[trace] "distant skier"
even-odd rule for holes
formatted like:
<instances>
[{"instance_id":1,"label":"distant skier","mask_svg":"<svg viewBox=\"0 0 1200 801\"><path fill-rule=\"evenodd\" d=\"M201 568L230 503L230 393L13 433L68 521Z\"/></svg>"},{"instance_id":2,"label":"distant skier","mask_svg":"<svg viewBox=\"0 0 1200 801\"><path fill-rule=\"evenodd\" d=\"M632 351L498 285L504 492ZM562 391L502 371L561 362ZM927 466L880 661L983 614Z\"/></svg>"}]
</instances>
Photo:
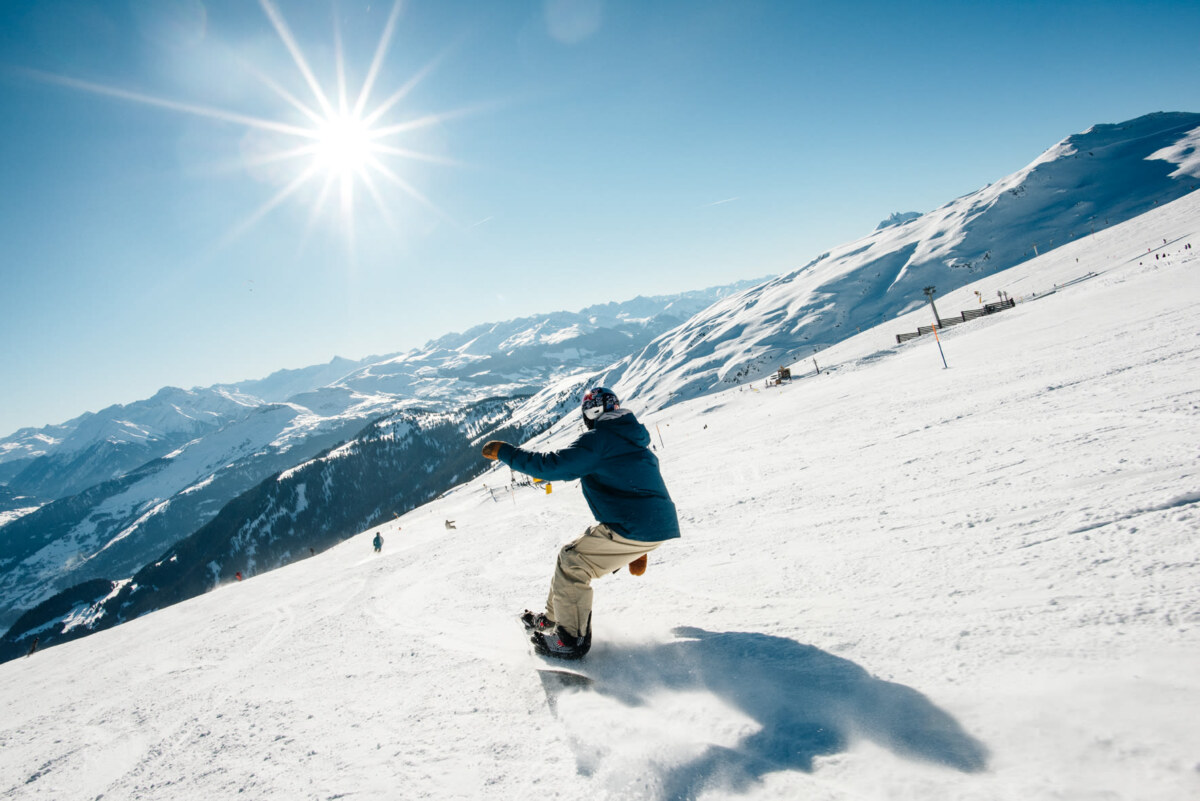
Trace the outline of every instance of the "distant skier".
<instances>
[{"instance_id":1,"label":"distant skier","mask_svg":"<svg viewBox=\"0 0 1200 801\"><path fill-rule=\"evenodd\" d=\"M636 576L644 570L646 556L667 540L680 536L676 510L663 481L656 456L649 450L650 434L629 410L622 409L616 395L605 387L596 387L586 391L580 408L587 430L563 450L546 453L526 451L501 441L489 441L482 450L485 458L501 460L515 470L548 480L581 480L582 493L598 523L560 550L544 613L525 612L522 617L537 652L554 658L579 659L588 652L591 642L592 580L629 566Z\"/></svg>"},{"instance_id":2,"label":"distant skier","mask_svg":"<svg viewBox=\"0 0 1200 801\"><path fill-rule=\"evenodd\" d=\"M447 519L445 522L445 527L447 530L456 529L455 521Z\"/></svg>"},{"instance_id":3,"label":"distant skier","mask_svg":"<svg viewBox=\"0 0 1200 801\"><path fill-rule=\"evenodd\" d=\"M373 540L374 551L377 553L381 552L384 541L380 533L377 532Z\"/></svg>"},{"instance_id":4,"label":"distant skier","mask_svg":"<svg viewBox=\"0 0 1200 801\"><path fill-rule=\"evenodd\" d=\"M38 647L40 636L35 636L33 640L30 648L26 655L27 658L35 653Z\"/></svg>"},{"instance_id":5,"label":"distant skier","mask_svg":"<svg viewBox=\"0 0 1200 801\"><path fill-rule=\"evenodd\" d=\"M236 571L235 576L236 580L240 582L243 578L241 571Z\"/></svg>"}]
</instances>

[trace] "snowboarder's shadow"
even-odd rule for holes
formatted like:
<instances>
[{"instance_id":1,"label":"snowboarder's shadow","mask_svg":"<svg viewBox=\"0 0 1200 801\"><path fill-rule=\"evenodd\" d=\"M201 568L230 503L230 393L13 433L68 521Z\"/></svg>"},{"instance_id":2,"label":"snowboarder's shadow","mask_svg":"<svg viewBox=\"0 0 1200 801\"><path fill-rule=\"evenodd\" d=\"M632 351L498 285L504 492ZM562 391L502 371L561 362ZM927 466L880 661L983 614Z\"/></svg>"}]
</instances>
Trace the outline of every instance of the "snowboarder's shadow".
<instances>
[{"instance_id":1,"label":"snowboarder's shadow","mask_svg":"<svg viewBox=\"0 0 1200 801\"><path fill-rule=\"evenodd\" d=\"M865 738L903 757L935 763L965 773L984 771L988 755L986 747L966 732L955 719L913 688L875 678L853 662L789 639L748 632L710 632L691 627L675 629L676 641L646 646L610 646L589 657L583 667L594 680L591 689L629 705L638 705L661 691L708 691L753 718L761 728L732 747L711 746L688 764L664 767L657 783L662 799L693 799L704 789L716 786L742 792L770 772L785 770L812 771L814 758L844 751L852 738Z\"/></svg>"}]
</instances>

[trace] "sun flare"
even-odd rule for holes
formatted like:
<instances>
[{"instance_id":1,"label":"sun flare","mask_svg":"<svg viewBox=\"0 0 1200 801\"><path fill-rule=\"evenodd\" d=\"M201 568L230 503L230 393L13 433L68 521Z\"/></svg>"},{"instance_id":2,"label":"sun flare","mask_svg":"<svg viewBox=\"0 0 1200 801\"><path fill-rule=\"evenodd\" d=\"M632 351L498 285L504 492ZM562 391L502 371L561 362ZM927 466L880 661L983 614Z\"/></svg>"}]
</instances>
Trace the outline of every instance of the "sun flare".
<instances>
[{"instance_id":1,"label":"sun flare","mask_svg":"<svg viewBox=\"0 0 1200 801\"><path fill-rule=\"evenodd\" d=\"M325 120L315 128L317 138L313 148L315 164L323 171L342 177L361 172L367 168L375 154L370 127L352 116L336 115Z\"/></svg>"},{"instance_id":2,"label":"sun flare","mask_svg":"<svg viewBox=\"0 0 1200 801\"><path fill-rule=\"evenodd\" d=\"M259 0L259 4L291 58L309 92L306 100L284 87L286 82L248 67L257 79L293 111L265 117L169 99L67 77L33 72L34 77L109 97L241 125L267 135L268 144L243 165L272 164L294 165L294 172L282 182L284 186L236 225L225 240L240 236L285 202L306 198L312 203L307 228L331 210L346 241L353 244L356 194L365 193L388 226L397 227L393 205L380 187L392 187L440 216L447 216L401 175L397 159L454 165L450 160L413 149L404 136L467 112L463 110L394 119L404 111L402 102L435 66L429 63L380 102L370 105L371 96L392 41L403 0L395 0L357 95L347 93L345 64L340 29L335 21L333 28L336 59L335 92L328 93L310 66L297 41L273 0ZM335 189L341 202L326 202Z\"/></svg>"}]
</instances>

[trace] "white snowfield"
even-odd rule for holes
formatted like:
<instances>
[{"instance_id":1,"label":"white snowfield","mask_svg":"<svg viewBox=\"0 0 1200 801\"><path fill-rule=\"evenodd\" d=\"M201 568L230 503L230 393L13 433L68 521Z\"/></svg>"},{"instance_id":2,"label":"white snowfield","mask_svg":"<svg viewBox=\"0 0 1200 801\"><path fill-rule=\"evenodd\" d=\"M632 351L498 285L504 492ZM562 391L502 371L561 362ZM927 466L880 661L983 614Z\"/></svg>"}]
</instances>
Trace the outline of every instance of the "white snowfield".
<instances>
[{"instance_id":1,"label":"white snowfield","mask_svg":"<svg viewBox=\"0 0 1200 801\"><path fill-rule=\"evenodd\" d=\"M373 554L371 530L317 557L216 591L111 630L0 665L0 799L857 799L1172 800L1200 798L1200 262L1200 192L1167 206L938 299L943 316L1005 291L1027 299L1014 309L948 330L941 335L947 370L930 335L896 347L894 335L928 322L927 309L861 334L817 356L822 376L797 363L798 380L782 388L733 389L646 415L685 534L653 554L645 577L619 573L596 582L594 648L582 667L597 680L594 688L568 688L539 674L514 617L543 599L557 548L591 522L576 482L509 491L503 467L384 527L383 554Z\"/></svg>"}]
</instances>

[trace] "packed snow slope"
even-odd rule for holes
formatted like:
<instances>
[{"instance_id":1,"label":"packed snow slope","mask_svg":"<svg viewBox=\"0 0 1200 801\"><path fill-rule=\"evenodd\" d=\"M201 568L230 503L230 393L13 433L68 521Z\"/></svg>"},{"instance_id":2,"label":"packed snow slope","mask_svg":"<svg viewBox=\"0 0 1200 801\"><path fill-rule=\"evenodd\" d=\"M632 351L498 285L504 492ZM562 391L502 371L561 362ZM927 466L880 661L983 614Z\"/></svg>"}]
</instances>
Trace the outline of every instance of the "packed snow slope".
<instances>
[{"instance_id":1,"label":"packed snow slope","mask_svg":"<svg viewBox=\"0 0 1200 801\"><path fill-rule=\"evenodd\" d=\"M931 336L896 346L895 331L915 329L915 317L865 331L819 356L826 370L771 389L740 387L645 414L685 533L656 552L645 577L621 573L596 581L595 645L581 666L596 682L584 688L538 673L513 615L543 598L557 548L591 522L576 482L554 484L552 493L510 484L502 466L379 529L387 542L376 556L369 530L317 557L209 593L104 632L0 665L0 796L6 799L374 798L851 799L1171 800L1200 797L1200 598L1200 326L1199 193L949 295L946 312L1004 288L1029 298L1009 311L951 329L941 336L947 370ZM575 434L569 422L533 444L554 447Z\"/></svg>"},{"instance_id":2,"label":"packed snow slope","mask_svg":"<svg viewBox=\"0 0 1200 801\"><path fill-rule=\"evenodd\" d=\"M1200 134L1200 113L1155 113L1122 123L1098 125L1060 141L1020 171L923 215L894 215L867 237L836 247L797 270L722 301L649 344L638 356L608 372L605 381L641 398L645 408L659 409L673 402L759 379L781 365L803 358L924 304L923 288L933 285L942 294L1137 216L1191 192L1200 186L1200 163L1194 153Z\"/></svg>"}]
</instances>

